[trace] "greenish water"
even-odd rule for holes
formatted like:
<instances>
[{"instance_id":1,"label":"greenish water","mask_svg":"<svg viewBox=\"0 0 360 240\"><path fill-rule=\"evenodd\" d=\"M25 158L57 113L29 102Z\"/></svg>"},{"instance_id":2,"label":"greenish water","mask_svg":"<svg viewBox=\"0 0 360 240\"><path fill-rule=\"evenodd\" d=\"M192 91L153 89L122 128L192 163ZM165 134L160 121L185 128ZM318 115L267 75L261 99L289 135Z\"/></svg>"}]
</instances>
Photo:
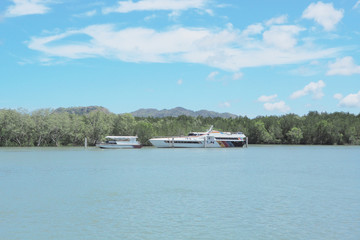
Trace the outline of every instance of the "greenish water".
<instances>
[{"instance_id":1,"label":"greenish water","mask_svg":"<svg viewBox=\"0 0 360 240\"><path fill-rule=\"evenodd\" d=\"M360 147L348 146L264 146L250 145L249 149L167 149L145 148L138 150L109 150L74 148L0 148L0 239L38 240L43 239L196 239L220 240L225 239L360 239Z\"/></svg>"}]
</instances>

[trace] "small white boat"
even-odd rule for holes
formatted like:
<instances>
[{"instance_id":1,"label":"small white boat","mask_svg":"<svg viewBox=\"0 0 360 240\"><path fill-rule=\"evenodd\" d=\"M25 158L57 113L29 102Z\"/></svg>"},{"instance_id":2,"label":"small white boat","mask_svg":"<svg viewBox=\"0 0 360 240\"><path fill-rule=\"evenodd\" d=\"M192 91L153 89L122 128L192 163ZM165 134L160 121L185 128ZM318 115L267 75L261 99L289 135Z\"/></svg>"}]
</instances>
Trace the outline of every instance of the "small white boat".
<instances>
[{"instance_id":1,"label":"small white boat","mask_svg":"<svg viewBox=\"0 0 360 240\"><path fill-rule=\"evenodd\" d=\"M181 137L171 137L153 138L149 140L155 147L162 148L218 148L237 147L241 147L246 146L246 148L248 144L247 137L241 132L233 133L216 131L212 129L212 125L211 128L206 132L192 132L187 135L189 136Z\"/></svg>"},{"instance_id":2,"label":"small white boat","mask_svg":"<svg viewBox=\"0 0 360 240\"><path fill-rule=\"evenodd\" d=\"M116 149L135 148L141 148L142 146L137 140L137 136L106 136L106 141L95 145L97 146L97 147L105 149Z\"/></svg>"}]
</instances>

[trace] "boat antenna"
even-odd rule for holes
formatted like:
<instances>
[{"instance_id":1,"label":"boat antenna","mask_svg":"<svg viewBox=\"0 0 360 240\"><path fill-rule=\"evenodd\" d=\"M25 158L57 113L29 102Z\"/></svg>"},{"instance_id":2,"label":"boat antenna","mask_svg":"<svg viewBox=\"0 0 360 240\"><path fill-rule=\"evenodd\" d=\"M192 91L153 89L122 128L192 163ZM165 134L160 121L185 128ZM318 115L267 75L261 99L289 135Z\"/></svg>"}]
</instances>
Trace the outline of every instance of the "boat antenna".
<instances>
[{"instance_id":1,"label":"boat antenna","mask_svg":"<svg viewBox=\"0 0 360 240\"><path fill-rule=\"evenodd\" d=\"M212 130L213 128L213 125L211 125L211 126L207 132L208 135Z\"/></svg>"}]
</instances>

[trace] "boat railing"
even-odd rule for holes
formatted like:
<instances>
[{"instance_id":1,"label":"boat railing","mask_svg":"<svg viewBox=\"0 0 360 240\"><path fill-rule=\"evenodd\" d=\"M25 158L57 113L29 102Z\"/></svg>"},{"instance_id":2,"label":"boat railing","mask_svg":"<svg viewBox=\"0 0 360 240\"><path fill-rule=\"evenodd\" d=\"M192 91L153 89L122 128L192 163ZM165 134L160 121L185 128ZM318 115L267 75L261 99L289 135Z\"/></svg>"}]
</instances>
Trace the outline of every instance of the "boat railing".
<instances>
[{"instance_id":1,"label":"boat railing","mask_svg":"<svg viewBox=\"0 0 360 240\"><path fill-rule=\"evenodd\" d=\"M183 135L171 136L157 136L152 138L171 138L169 139L176 138L191 139L195 138L199 138L203 136L205 136L205 133L204 135L192 136Z\"/></svg>"},{"instance_id":2,"label":"boat railing","mask_svg":"<svg viewBox=\"0 0 360 240\"><path fill-rule=\"evenodd\" d=\"M172 139L175 138L187 138L187 136L157 136L152 138L157 138L155 139L160 138Z\"/></svg>"}]
</instances>

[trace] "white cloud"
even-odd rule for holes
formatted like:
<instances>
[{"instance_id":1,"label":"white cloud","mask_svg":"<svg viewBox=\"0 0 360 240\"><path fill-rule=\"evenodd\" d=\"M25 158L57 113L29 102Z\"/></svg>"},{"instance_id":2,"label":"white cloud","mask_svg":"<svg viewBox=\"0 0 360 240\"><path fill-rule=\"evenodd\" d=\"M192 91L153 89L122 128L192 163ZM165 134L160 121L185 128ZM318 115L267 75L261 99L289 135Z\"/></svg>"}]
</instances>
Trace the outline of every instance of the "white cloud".
<instances>
[{"instance_id":1,"label":"white cloud","mask_svg":"<svg viewBox=\"0 0 360 240\"><path fill-rule=\"evenodd\" d=\"M87 12L74 15L76 17L82 18L85 17L91 17L96 15L97 11L98 10L91 10L93 11L89 11Z\"/></svg>"},{"instance_id":2,"label":"white cloud","mask_svg":"<svg viewBox=\"0 0 360 240\"><path fill-rule=\"evenodd\" d=\"M205 9L205 12L211 16L214 16L214 13L212 9Z\"/></svg>"},{"instance_id":3,"label":"white cloud","mask_svg":"<svg viewBox=\"0 0 360 240\"><path fill-rule=\"evenodd\" d=\"M276 94L268 96L264 95L259 97L257 101L262 102L272 102L276 100L274 99L276 99L278 95Z\"/></svg>"},{"instance_id":4,"label":"white cloud","mask_svg":"<svg viewBox=\"0 0 360 240\"><path fill-rule=\"evenodd\" d=\"M256 23L258 24L253 24L248 26L242 33L242 34L246 36L260 34L264 29L263 25L260 23Z\"/></svg>"},{"instance_id":5,"label":"white cloud","mask_svg":"<svg viewBox=\"0 0 360 240\"><path fill-rule=\"evenodd\" d=\"M222 30L216 29L175 27L165 31L158 31L147 28L130 28L118 30L114 25L105 24L101 25L93 25L77 30L69 30L63 33L39 37L32 37L28 43L29 48L43 53L48 57L60 57L74 59L96 57L102 57L121 60L127 62L175 62L196 63L236 72L242 68L274 65L291 64L325 58L332 57L340 50L333 48L320 50L306 46L294 46L296 41L292 35L301 30L297 27L282 26L278 32L284 31L281 41L290 40L282 46L274 47L276 36L267 36L266 43L259 40L244 38L242 34L236 29L227 28ZM78 42L65 40L70 37L79 37Z\"/></svg>"},{"instance_id":6,"label":"white cloud","mask_svg":"<svg viewBox=\"0 0 360 240\"><path fill-rule=\"evenodd\" d=\"M319 61L315 60L313 61L312 62L311 60L310 65L318 65L321 63Z\"/></svg>"},{"instance_id":7,"label":"white cloud","mask_svg":"<svg viewBox=\"0 0 360 240\"><path fill-rule=\"evenodd\" d=\"M146 21L149 21L156 18L157 17L156 14L152 14L152 15L147 16L143 19Z\"/></svg>"},{"instance_id":8,"label":"white cloud","mask_svg":"<svg viewBox=\"0 0 360 240\"><path fill-rule=\"evenodd\" d=\"M5 13L5 17L16 17L26 15L41 14L45 14L51 9L46 6L46 4L50 2L47 0L12 0L14 5L9 6L6 11Z\"/></svg>"},{"instance_id":9,"label":"white cloud","mask_svg":"<svg viewBox=\"0 0 360 240\"><path fill-rule=\"evenodd\" d=\"M222 102L224 103L220 103L219 106L223 108L227 108L231 107L231 103L229 102Z\"/></svg>"},{"instance_id":10,"label":"white cloud","mask_svg":"<svg viewBox=\"0 0 360 240\"><path fill-rule=\"evenodd\" d=\"M315 99L319 99L323 97L324 95L322 91L322 90L325 86L325 83L321 80L317 82L312 82L307 85L301 90L299 90L293 93L290 97L290 98L294 99L299 98L306 95L311 94L312 94L313 98Z\"/></svg>"},{"instance_id":11,"label":"white cloud","mask_svg":"<svg viewBox=\"0 0 360 240\"><path fill-rule=\"evenodd\" d=\"M181 17L181 12L179 11L172 11L172 12L168 14L169 19L174 20L176 20L180 15Z\"/></svg>"},{"instance_id":12,"label":"white cloud","mask_svg":"<svg viewBox=\"0 0 360 240\"><path fill-rule=\"evenodd\" d=\"M308 65L310 66L301 66L295 69L291 70L290 71L291 74L295 75L306 76L306 77L313 76L319 73L319 71L318 69L313 67L314 66Z\"/></svg>"},{"instance_id":13,"label":"white cloud","mask_svg":"<svg viewBox=\"0 0 360 240\"><path fill-rule=\"evenodd\" d=\"M346 96L340 100L339 105L342 107L360 107L360 90L359 92L354 94L350 94Z\"/></svg>"},{"instance_id":14,"label":"white cloud","mask_svg":"<svg viewBox=\"0 0 360 240\"><path fill-rule=\"evenodd\" d=\"M287 22L287 15L281 15L281 16L273 18L270 19L265 22L266 25L268 26L276 24L283 24Z\"/></svg>"},{"instance_id":15,"label":"white cloud","mask_svg":"<svg viewBox=\"0 0 360 240\"><path fill-rule=\"evenodd\" d=\"M327 75L345 75L360 74L360 66L355 64L353 58L350 56L348 56L341 59L337 59L334 63L330 63L329 65L329 69L326 74Z\"/></svg>"},{"instance_id":16,"label":"white cloud","mask_svg":"<svg viewBox=\"0 0 360 240\"><path fill-rule=\"evenodd\" d=\"M353 9L357 8L360 4L360 0L358 0L354 6L353 5Z\"/></svg>"},{"instance_id":17,"label":"white cloud","mask_svg":"<svg viewBox=\"0 0 360 240\"><path fill-rule=\"evenodd\" d=\"M279 101L281 102L270 103L266 103L264 104L264 108L268 111L276 111L284 113L290 111L290 107L287 105L286 105L284 101Z\"/></svg>"},{"instance_id":18,"label":"white cloud","mask_svg":"<svg viewBox=\"0 0 360 240\"><path fill-rule=\"evenodd\" d=\"M294 48L297 43L297 39L295 37L299 32L304 30L306 30L302 28L294 25L283 25L279 26L272 26L269 30L264 32L263 35L264 42L269 45L281 49L289 49Z\"/></svg>"},{"instance_id":19,"label":"white cloud","mask_svg":"<svg viewBox=\"0 0 360 240\"><path fill-rule=\"evenodd\" d=\"M118 1L118 5L113 7L104 8L103 11L105 14L113 12L126 13L134 11L154 11L158 10L175 11L182 11L194 8L195 9L200 9L204 7L209 0L142 0L135 2L129 0L127 1Z\"/></svg>"},{"instance_id":20,"label":"white cloud","mask_svg":"<svg viewBox=\"0 0 360 240\"><path fill-rule=\"evenodd\" d=\"M311 3L305 10L302 15L302 18L308 19L312 19L323 27L326 31L330 31L335 29L336 24L342 19L344 14L344 10L342 9L337 10L334 8L332 3L324 3L320 1L316 3Z\"/></svg>"},{"instance_id":21,"label":"white cloud","mask_svg":"<svg viewBox=\"0 0 360 240\"><path fill-rule=\"evenodd\" d=\"M235 72L232 77L233 80L237 80L243 77L243 73L241 72Z\"/></svg>"},{"instance_id":22,"label":"white cloud","mask_svg":"<svg viewBox=\"0 0 360 240\"><path fill-rule=\"evenodd\" d=\"M183 80L181 79L180 78L177 82L178 85L182 85L183 84Z\"/></svg>"},{"instance_id":23,"label":"white cloud","mask_svg":"<svg viewBox=\"0 0 360 240\"><path fill-rule=\"evenodd\" d=\"M261 96L256 100L259 102L265 102L263 106L267 111L275 111L284 113L289 111L290 109L290 107L283 101L281 101L275 102L278 95L276 94L268 96L265 95Z\"/></svg>"},{"instance_id":24,"label":"white cloud","mask_svg":"<svg viewBox=\"0 0 360 240\"><path fill-rule=\"evenodd\" d=\"M343 97L343 95L339 93L336 94L335 93L333 97L338 100L342 99Z\"/></svg>"},{"instance_id":25,"label":"white cloud","mask_svg":"<svg viewBox=\"0 0 360 240\"><path fill-rule=\"evenodd\" d=\"M215 72L211 72L207 77L207 81L208 80L212 81L216 79L214 78L220 73L217 71L213 71Z\"/></svg>"}]
</instances>

